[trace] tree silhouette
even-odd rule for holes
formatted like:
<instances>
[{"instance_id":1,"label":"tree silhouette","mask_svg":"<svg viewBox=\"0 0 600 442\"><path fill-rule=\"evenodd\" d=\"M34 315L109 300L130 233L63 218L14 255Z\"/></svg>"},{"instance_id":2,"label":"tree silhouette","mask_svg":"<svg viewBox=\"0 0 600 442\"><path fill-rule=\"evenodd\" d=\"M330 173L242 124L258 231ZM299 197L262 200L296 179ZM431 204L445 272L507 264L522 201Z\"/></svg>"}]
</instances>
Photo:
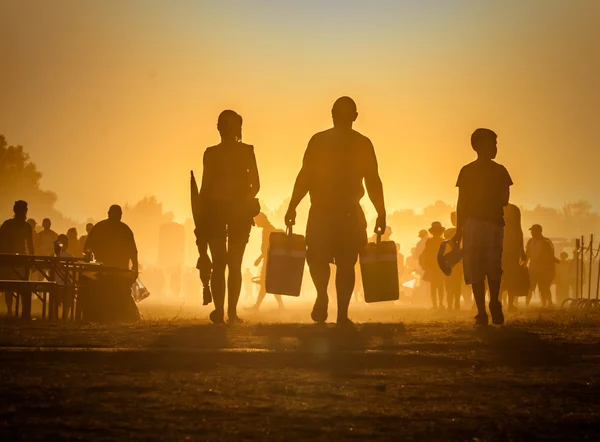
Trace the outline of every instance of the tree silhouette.
<instances>
[{"instance_id":1,"label":"tree silhouette","mask_svg":"<svg viewBox=\"0 0 600 442\"><path fill-rule=\"evenodd\" d=\"M58 231L65 231L71 227L83 228L77 223L64 217L55 207L57 199L56 193L39 188L42 175L22 145L9 145L4 135L0 134L0 219L11 218L13 205L16 200L26 200L29 205L29 217L37 218L40 223L42 218L48 217L52 219L54 228Z\"/></svg>"}]
</instances>

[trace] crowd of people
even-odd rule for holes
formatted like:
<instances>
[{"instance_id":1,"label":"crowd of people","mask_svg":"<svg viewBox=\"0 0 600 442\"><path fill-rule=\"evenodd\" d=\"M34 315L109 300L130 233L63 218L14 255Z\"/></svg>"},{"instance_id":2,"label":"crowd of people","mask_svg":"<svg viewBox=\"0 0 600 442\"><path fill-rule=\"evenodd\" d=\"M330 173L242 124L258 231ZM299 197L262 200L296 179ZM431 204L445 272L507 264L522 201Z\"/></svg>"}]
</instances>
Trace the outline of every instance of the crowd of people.
<instances>
[{"instance_id":1,"label":"crowd of people","mask_svg":"<svg viewBox=\"0 0 600 442\"><path fill-rule=\"evenodd\" d=\"M577 274L577 257L571 257L563 250L558 257L552 240L544 236L542 225L536 224L530 227L531 237L525 245L519 208L511 203L504 207L504 216L506 223L504 229L502 263L501 303L511 312L517 311L517 304L520 297L528 307L535 292L539 293L541 307L550 307L561 304L571 297L575 297ZM429 230L422 230L419 234L419 242L406 262L406 270L398 273L403 280L416 279L420 284L415 291L426 290L431 298L431 305L435 309L459 310L462 303L471 304L472 294L469 286L464 283L463 263L459 262L448 276L443 273L438 263L438 251L443 241L452 241L456 233L456 227L446 228L439 222L434 222ZM456 226L456 212L451 212L451 225ZM553 297L552 286L556 286Z\"/></svg>"},{"instance_id":2,"label":"crowd of people","mask_svg":"<svg viewBox=\"0 0 600 442\"><path fill-rule=\"evenodd\" d=\"M531 226L532 239L524 245L519 208L509 203L512 180L506 168L495 161L497 153L497 135L491 129L478 129L471 135L471 145L477 156L476 160L461 169L457 182L459 194L456 211L451 216L452 227L447 230L439 220L419 233L419 241L406 261L398 248L398 272L400 277L414 273L427 285L433 308L460 309L461 298L467 299L465 286L470 286L477 311L476 325L486 325L489 321L484 299L489 292L489 310L494 324L504 324L501 294L505 294L507 308L513 311L517 299L523 295L529 304L533 288L539 288L543 306L552 306L551 284L556 281L558 302L569 294L572 261L563 255L557 260L552 242L543 235L542 226ZM290 230L296 221L296 209L307 194L311 204L306 231L306 260L317 294L310 317L317 323L326 322L332 281L337 297L337 324L350 325L349 308L352 296L360 292L360 272L356 272L358 258L368 241L367 224L360 202L366 192L377 212L374 234L385 241L391 237L391 229L387 226L383 187L373 143L352 127L358 116L356 104L350 97L340 97L332 106L333 127L314 135L309 141L283 222ZM231 109L219 114L217 126L222 141L218 145L207 148L204 154L201 185L197 186L193 172L191 178L191 199L199 257L197 266L202 283L204 304L214 304L209 320L218 324L225 322L225 312L230 323L240 322L237 307L244 280L249 294L248 280L254 282L248 270L242 275L242 262L252 227L256 224L262 231L261 255L255 261L256 267L262 264L259 293L252 309L258 310L266 295L264 283L268 257L269 236L277 230L262 212L257 197L260 187L259 172L253 146L242 142L242 117ZM137 250L131 229L121 222L122 212L120 206L111 206L107 220L85 226L87 234L79 237L75 227L60 235L53 231L50 219L44 219L40 232L34 219L27 220L27 203L19 200L15 205L15 217L5 222L0 230L0 252L82 257L92 254L103 264L130 270L138 276ZM438 252L445 243L462 250L462 261L448 274L440 268ZM125 293L127 287L121 286L113 292ZM279 307L284 308L281 297L275 296Z\"/></svg>"},{"instance_id":3,"label":"crowd of people","mask_svg":"<svg viewBox=\"0 0 600 442\"><path fill-rule=\"evenodd\" d=\"M97 278L97 282L89 282L87 289L86 303L94 308L87 309L89 319L108 316L125 319L138 318L137 309L131 300L131 288L138 274L138 259L137 248L133 233L129 227L121 221L122 209L117 205L111 206L108 212L108 218L95 224L87 223L86 234L79 237L76 228L69 228L65 234L59 234L53 230L51 220L45 217L42 222L42 228L38 230L36 220L27 217L29 207L27 202L20 200L15 203L13 208L14 216L0 225L0 253L24 255L51 256L65 258L81 258L89 261L94 260L108 267L132 271L131 279L111 276ZM13 314L13 293L4 293L8 316ZM0 279L16 279L11 269L7 267L0 267ZM46 277L37 271L30 271L28 276L31 280L39 281ZM59 286L65 286L65 280L59 273L51 276ZM27 308L23 316L29 318L31 312Z\"/></svg>"}]
</instances>

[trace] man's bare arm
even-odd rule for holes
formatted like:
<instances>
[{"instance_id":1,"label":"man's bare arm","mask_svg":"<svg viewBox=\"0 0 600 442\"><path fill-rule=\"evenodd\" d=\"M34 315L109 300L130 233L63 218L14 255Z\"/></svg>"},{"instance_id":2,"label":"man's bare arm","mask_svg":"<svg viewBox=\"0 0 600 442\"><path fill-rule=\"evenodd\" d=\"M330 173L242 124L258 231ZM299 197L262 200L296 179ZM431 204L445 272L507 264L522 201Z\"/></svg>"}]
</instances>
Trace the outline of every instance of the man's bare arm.
<instances>
[{"instance_id":1,"label":"man's bare arm","mask_svg":"<svg viewBox=\"0 0 600 442\"><path fill-rule=\"evenodd\" d=\"M374 206L378 214L376 225L376 233L383 233L386 227L386 213L383 188L382 182L378 170L378 164L373 146L369 140L369 149L365 174L365 184L368 195Z\"/></svg>"},{"instance_id":2,"label":"man's bare arm","mask_svg":"<svg viewBox=\"0 0 600 442\"><path fill-rule=\"evenodd\" d=\"M310 170L312 167L314 147L313 146L313 139L309 143L303 159L303 165L296 179L289 206L285 218L285 222L286 226L292 226L295 224L296 212L297 207L310 190Z\"/></svg>"},{"instance_id":3,"label":"man's bare arm","mask_svg":"<svg viewBox=\"0 0 600 442\"><path fill-rule=\"evenodd\" d=\"M307 194L309 190L309 181L308 174L305 169L305 167L303 167L297 177L290 202L287 212L285 216L285 222L287 226L293 226L295 223L296 213L296 209L302 200Z\"/></svg>"}]
</instances>

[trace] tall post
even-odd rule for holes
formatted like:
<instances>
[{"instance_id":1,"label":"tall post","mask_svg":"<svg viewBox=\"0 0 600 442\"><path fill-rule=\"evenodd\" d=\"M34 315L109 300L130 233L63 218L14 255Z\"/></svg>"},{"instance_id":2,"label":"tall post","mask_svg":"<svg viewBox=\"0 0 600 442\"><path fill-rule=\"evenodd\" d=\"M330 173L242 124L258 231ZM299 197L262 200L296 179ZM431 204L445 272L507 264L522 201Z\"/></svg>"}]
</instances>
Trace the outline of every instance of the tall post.
<instances>
[{"instance_id":1,"label":"tall post","mask_svg":"<svg viewBox=\"0 0 600 442\"><path fill-rule=\"evenodd\" d=\"M579 287L580 283L579 279L580 269L579 257L580 243L580 239L576 239L575 252L574 257L576 266L575 283L575 288L574 299L578 298L579 294Z\"/></svg>"},{"instance_id":2,"label":"tall post","mask_svg":"<svg viewBox=\"0 0 600 442\"><path fill-rule=\"evenodd\" d=\"M585 240L583 234L581 238L580 253L581 257L580 276L579 274L580 280L580 292L578 297L583 298L584 289L585 271Z\"/></svg>"},{"instance_id":3,"label":"tall post","mask_svg":"<svg viewBox=\"0 0 600 442\"><path fill-rule=\"evenodd\" d=\"M600 260L599 258L598 263L597 279L596 292L596 299L599 299L600 291ZM600 255L600 244L598 248L598 252Z\"/></svg>"},{"instance_id":4,"label":"tall post","mask_svg":"<svg viewBox=\"0 0 600 442\"><path fill-rule=\"evenodd\" d=\"M588 286L588 299L591 299L591 294L592 286L591 288L592 278L592 274L594 254L594 250L593 246L594 242L594 236L592 233L590 238L589 255L590 253L589 261L589 265Z\"/></svg>"}]
</instances>

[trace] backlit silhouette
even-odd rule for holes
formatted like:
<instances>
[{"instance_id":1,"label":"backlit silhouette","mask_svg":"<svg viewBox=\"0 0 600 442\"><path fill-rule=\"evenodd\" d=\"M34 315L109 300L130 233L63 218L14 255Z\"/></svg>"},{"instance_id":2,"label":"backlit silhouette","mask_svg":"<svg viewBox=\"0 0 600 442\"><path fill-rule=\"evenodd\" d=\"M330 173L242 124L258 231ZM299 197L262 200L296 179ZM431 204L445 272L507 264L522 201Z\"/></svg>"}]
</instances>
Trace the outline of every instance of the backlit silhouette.
<instances>
[{"instance_id":1,"label":"backlit silhouette","mask_svg":"<svg viewBox=\"0 0 600 442\"><path fill-rule=\"evenodd\" d=\"M478 156L477 160L463 167L458 178L457 185L459 192L457 207L457 230L454 240L458 245L463 239L463 257L465 282L472 286L478 313L476 317L476 325L488 325L488 318L485 307L486 280L489 287L490 295L489 307L493 323L499 325L505 322L499 297L502 274L502 258L504 227L504 207L509 203L510 187L513 183L505 167L493 161L497 154L497 135L489 129L478 129L471 135L471 144Z\"/></svg>"},{"instance_id":2,"label":"backlit silhouette","mask_svg":"<svg viewBox=\"0 0 600 442\"><path fill-rule=\"evenodd\" d=\"M209 246L213 263L211 285L215 308L210 317L213 322L221 324L224 320L224 306L226 286L225 281L225 271L228 270L227 286L228 302L228 317L230 322L238 322L237 306L242 284L242 260L254 218L261 210L255 197L260 189L259 175L253 146L242 143L242 117L233 111L227 110L220 114L217 127L221 137L221 143L206 149L204 156L202 182L200 190L201 234L206 240Z\"/></svg>"},{"instance_id":3,"label":"backlit silhouette","mask_svg":"<svg viewBox=\"0 0 600 442\"><path fill-rule=\"evenodd\" d=\"M19 254L34 254L33 231L31 225L27 222L28 204L24 201L20 200L15 202L13 207L14 217L4 222L0 228L0 253ZM23 304L23 318L30 317L31 307L31 296L22 296ZM0 279L12 280L17 279L16 275L8 268L0 267ZM5 293L5 299L8 315L12 315L13 301L13 295L9 293Z\"/></svg>"},{"instance_id":4,"label":"backlit silhouette","mask_svg":"<svg viewBox=\"0 0 600 442\"><path fill-rule=\"evenodd\" d=\"M330 263L337 265L336 284L338 306L337 323L349 323L348 308L355 282L355 266L358 254L367 243L366 222L360 201L364 194L363 179L369 196L377 211L376 233L382 234L386 226L386 215L382 183L379 176L376 156L371 140L351 128L358 115L355 102L350 97L341 97L333 104L332 115L334 127L313 136L308 145L301 170L297 178L286 217L286 225L295 225L297 207L306 194L310 193L311 203L306 235L307 259L313 281L317 290L317 297L311 316L315 322L325 322L328 315L328 297L327 288L330 277Z\"/></svg>"}]
</instances>

